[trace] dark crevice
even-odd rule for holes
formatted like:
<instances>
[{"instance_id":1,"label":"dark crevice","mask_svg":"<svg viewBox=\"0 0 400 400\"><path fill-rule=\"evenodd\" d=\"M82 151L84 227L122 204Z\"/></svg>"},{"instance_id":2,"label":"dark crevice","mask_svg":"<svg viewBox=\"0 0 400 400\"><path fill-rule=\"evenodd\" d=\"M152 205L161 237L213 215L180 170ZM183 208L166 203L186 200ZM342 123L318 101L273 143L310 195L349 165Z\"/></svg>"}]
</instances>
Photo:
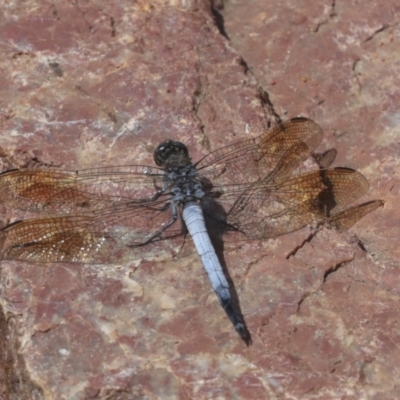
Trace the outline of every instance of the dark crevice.
<instances>
[{"instance_id":1,"label":"dark crevice","mask_svg":"<svg viewBox=\"0 0 400 400\"><path fill-rule=\"evenodd\" d=\"M211 11L216 25L218 29L221 34L222 35L229 40L231 40L230 39L225 29L224 23L224 19L222 15L218 10L222 8L217 6L216 2L212 2L211 5Z\"/></svg>"},{"instance_id":2,"label":"dark crevice","mask_svg":"<svg viewBox=\"0 0 400 400\"><path fill-rule=\"evenodd\" d=\"M336 2L336 0L333 0L331 4L331 10L329 14L328 18L318 24L314 30L315 33L317 33L320 29L323 26L327 24L333 19L337 17L337 14L335 10Z\"/></svg>"},{"instance_id":3,"label":"dark crevice","mask_svg":"<svg viewBox=\"0 0 400 400\"><path fill-rule=\"evenodd\" d=\"M307 243L310 243L314 236L316 235L317 231L314 231L299 245L294 248L291 252L286 255L286 259L291 259L289 258L295 256L298 251Z\"/></svg>"},{"instance_id":4,"label":"dark crevice","mask_svg":"<svg viewBox=\"0 0 400 400\"><path fill-rule=\"evenodd\" d=\"M282 121L280 117L277 112L276 112L267 92L260 86L262 85L258 85L258 92L257 94L263 108L263 109L267 111L268 115L268 117L271 116L273 117L274 121L276 124L280 124ZM268 119L266 114L265 116L267 120Z\"/></svg>"},{"instance_id":5,"label":"dark crevice","mask_svg":"<svg viewBox=\"0 0 400 400\"><path fill-rule=\"evenodd\" d=\"M281 118L275 110L271 101L266 91L262 87L259 82L256 76L243 58L239 56L239 63L244 69L244 74L246 75L249 73L256 83L258 92L257 95L261 103L262 109L264 110L265 120L269 122L271 115L275 123L278 124L282 122ZM229 40L230 39L225 29L224 22L224 17L220 12L224 7L223 0L211 0L211 11L213 15L215 23L221 34Z\"/></svg>"},{"instance_id":6,"label":"dark crevice","mask_svg":"<svg viewBox=\"0 0 400 400\"><path fill-rule=\"evenodd\" d=\"M357 69L358 64L361 60L360 59L356 59L353 63L352 68L353 73L358 85L358 94L361 94L362 87L361 82L358 76Z\"/></svg>"},{"instance_id":7,"label":"dark crevice","mask_svg":"<svg viewBox=\"0 0 400 400\"><path fill-rule=\"evenodd\" d=\"M335 373L337 368L337 366L339 366L342 362L342 360L339 360L335 362L332 369L331 368L330 373Z\"/></svg>"},{"instance_id":8,"label":"dark crevice","mask_svg":"<svg viewBox=\"0 0 400 400\"><path fill-rule=\"evenodd\" d=\"M380 28L373 32L373 34L366 39L364 40L364 44L365 43L371 40L378 34L384 31L389 28L390 25L386 24L384 25Z\"/></svg>"},{"instance_id":9,"label":"dark crevice","mask_svg":"<svg viewBox=\"0 0 400 400\"><path fill-rule=\"evenodd\" d=\"M368 253L368 251L363 242L355 235L354 236L354 240L353 244L354 242L363 252Z\"/></svg>"},{"instance_id":10,"label":"dark crevice","mask_svg":"<svg viewBox=\"0 0 400 400\"><path fill-rule=\"evenodd\" d=\"M347 261L340 263L335 265L331 267L325 271L323 279L323 283L325 283L329 276L331 274L337 271L341 268L345 266L347 263Z\"/></svg>"},{"instance_id":11,"label":"dark crevice","mask_svg":"<svg viewBox=\"0 0 400 400\"><path fill-rule=\"evenodd\" d=\"M296 312L299 312L301 307L301 306L306 299L312 294L314 293L308 292L307 292L303 294L297 304L297 308Z\"/></svg>"},{"instance_id":12,"label":"dark crevice","mask_svg":"<svg viewBox=\"0 0 400 400\"><path fill-rule=\"evenodd\" d=\"M256 82L257 88L257 97L260 101L261 106L264 111L265 119L269 120L270 116L272 116L276 125L282 122L281 118L275 111L272 103L267 92L263 89L259 82L257 78L245 60L241 57L239 57L239 63L243 68L243 73L246 75L251 75L251 78Z\"/></svg>"},{"instance_id":13,"label":"dark crevice","mask_svg":"<svg viewBox=\"0 0 400 400\"><path fill-rule=\"evenodd\" d=\"M244 70L244 74L247 74L250 70L250 69L246 61L241 57L239 59L239 65L241 65L242 66Z\"/></svg>"}]
</instances>

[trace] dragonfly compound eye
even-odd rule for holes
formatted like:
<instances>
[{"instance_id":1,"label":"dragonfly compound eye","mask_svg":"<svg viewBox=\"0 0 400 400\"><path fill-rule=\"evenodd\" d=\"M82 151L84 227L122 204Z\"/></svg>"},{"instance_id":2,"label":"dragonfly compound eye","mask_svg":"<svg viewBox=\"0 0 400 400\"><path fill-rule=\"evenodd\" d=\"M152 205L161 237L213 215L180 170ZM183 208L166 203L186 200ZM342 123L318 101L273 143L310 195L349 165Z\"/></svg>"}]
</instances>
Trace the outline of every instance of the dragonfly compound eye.
<instances>
[{"instance_id":1,"label":"dragonfly compound eye","mask_svg":"<svg viewBox=\"0 0 400 400\"><path fill-rule=\"evenodd\" d=\"M187 147L181 142L172 140L168 140L158 145L154 152L153 157L156 165L163 167L167 165L171 165L178 164L178 165L185 164L190 160Z\"/></svg>"}]
</instances>

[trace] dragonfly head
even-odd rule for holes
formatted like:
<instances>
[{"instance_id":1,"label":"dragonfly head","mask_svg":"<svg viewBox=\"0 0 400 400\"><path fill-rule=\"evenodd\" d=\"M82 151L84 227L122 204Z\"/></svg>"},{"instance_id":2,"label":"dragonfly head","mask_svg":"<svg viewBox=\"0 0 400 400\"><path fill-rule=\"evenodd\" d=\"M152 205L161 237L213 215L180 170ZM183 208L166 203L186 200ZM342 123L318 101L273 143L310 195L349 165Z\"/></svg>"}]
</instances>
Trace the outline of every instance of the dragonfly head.
<instances>
[{"instance_id":1,"label":"dragonfly head","mask_svg":"<svg viewBox=\"0 0 400 400\"><path fill-rule=\"evenodd\" d=\"M158 145L154 152L153 157L155 162L158 166L166 168L174 166L180 166L189 164L191 162L191 158L189 155L187 147L182 143L178 141L168 140Z\"/></svg>"}]
</instances>

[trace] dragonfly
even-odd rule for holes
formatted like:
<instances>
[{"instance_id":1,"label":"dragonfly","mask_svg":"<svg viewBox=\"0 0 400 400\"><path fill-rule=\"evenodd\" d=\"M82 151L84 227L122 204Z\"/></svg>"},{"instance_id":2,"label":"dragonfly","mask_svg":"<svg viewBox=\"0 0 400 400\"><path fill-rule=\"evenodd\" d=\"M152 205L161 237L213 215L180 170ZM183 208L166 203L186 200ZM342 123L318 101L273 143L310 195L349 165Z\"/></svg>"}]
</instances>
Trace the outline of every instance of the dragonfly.
<instances>
[{"instance_id":1,"label":"dragonfly","mask_svg":"<svg viewBox=\"0 0 400 400\"><path fill-rule=\"evenodd\" d=\"M300 167L322 140L323 133L317 123L305 118L293 118L267 130L260 135L213 151L198 161L193 162L186 146L179 141L167 140L157 146L153 156L156 166L133 165L103 167L73 171L54 169L16 169L0 173L0 200L5 206L46 215L26 219L9 224L0 231L0 259L46 264L58 262L96 264L123 262L161 252L172 252L189 233L217 297L238 334L248 344L252 342L242 314L232 295L232 290L215 249L213 238L241 240L263 240L292 232L311 224L329 224L345 231L365 215L383 204L380 199L345 208L366 193L369 187L367 179L360 173L348 167L323 168L309 172L298 172Z\"/></svg>"}]
</instances>

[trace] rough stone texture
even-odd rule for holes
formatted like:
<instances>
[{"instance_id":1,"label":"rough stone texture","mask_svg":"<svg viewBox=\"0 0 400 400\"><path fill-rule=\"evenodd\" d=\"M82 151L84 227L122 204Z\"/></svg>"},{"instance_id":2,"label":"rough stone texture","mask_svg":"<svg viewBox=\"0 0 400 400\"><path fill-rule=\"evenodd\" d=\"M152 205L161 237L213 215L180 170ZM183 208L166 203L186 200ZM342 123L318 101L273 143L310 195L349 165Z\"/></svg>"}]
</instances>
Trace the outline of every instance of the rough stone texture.
<instances>
[{"instance_id":1,"label":"rough stone texture","mask_svg":"<svg viewBox=\"0 0 400 400\"><path fill-rule=\"evenodd\" d=\"M395 83L399 68L399 6L393 2L303 2L237 1L228 3L222 11L225 23L218 31L215 21L222 21L206 1L136 1L49 2L37 1L4 4L0 18L0 122L2 130L0 145L2 168L40 165L73 168L138 163L152 165L152 151L160 141L170 137L186 142L194 159L220 146L264 131L275 113L266 101L267 92L279 117L307 116L319 122L326 134L320 150L334 147L339 151L335 164L359 169L371 181L371 190L365 199L384 198L385 206L364 218L345 235L326 229L312 235L309 228L262 243L246 243L239 246L226 245L224 256L254 342L249 349L240 341L213 294L196 254L114 266L89 266L62 264L45 267L14 262L1 265L1 304L4 314L0 322L1 342L0 398L9 399L231 399L295 398L332 399L396 399L400 382L397 365L400 359L397 310L399 299L399 214L395 199L399 194L399 89ZM4 223L21 215L5 209L1 211Z\"/></svg>"},{"instance_id":2,"label":"rough stone texture","mask_svg":"<svg viewBox=\"0 0 400 400\"><path fill-rule=\"evenodd\" d=\"M400 376L396 366L400 358L397 313L399 297L399 256L400 218L398 204L399 187L400 123L400 90L397 84L400 55L399 50L400 32L399 27L400 5L393 1L381 3L371 0L365 2L305 1L251 1L238 0L227 3L223 13L225 30L233 46L241 55L262 86L268 93L275 111L282 117L301 115L315 119L324 129L325 140L321 147L335 147L339 152L334 164L356 168L369 178L371 188L367 198L382 198L385 202L384 208L373 213L362 220L346 235L338 235L331 232L321 232L305 243L289 260L294 264L305 263L310 269L306 281L314 284L309 288L301 282L302 297L296 310L281 323L282 313L275 313L273 317L281 322L265 325L270 348L289 353L292 360L283 362L270 355L269 373L275 378L275 386L269 382L275 396L285 398L350 398L387 399L399 397ZM286 277L295 280L302 276L297 266L294 273L287 271ZM289 235L278 240L280 252L284 242L296 236ZM280 334L282 343L278 344L272 337L276 329ZM276 280L268 265L268 280ZM293 293L293 288L287 284L283 290ZM317 272L321 274L317 277L310 277Z\"/></svg>"}]
</instances>

